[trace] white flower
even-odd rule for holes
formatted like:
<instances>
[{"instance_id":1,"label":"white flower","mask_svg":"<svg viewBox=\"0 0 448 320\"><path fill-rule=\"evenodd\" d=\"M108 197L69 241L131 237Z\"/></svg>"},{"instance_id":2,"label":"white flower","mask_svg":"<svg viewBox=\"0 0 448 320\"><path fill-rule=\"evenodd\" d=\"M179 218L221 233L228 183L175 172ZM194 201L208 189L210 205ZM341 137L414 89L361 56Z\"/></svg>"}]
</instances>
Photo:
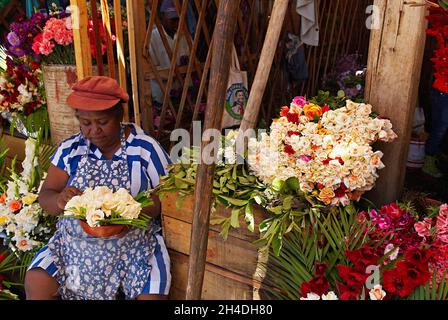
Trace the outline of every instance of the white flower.
<instances>
[{"instance_id":1,"label":"white flower","mask_svg":"<svg viewBox=\"0 0 448 320\"><path fill-rule=\"evenodd\" d=\"M87 208L86 213L86 220L87 224L91 227L95 227L99 226L99 221L104 219L105 214L104 213L102 210L91 208Z\"/></svg>"},{"instance_id":2,"label":"white flower","mask_svg":"<svg viewBox=\"0 0 448 320\"><path fill-rule=\"evenodd\" d=\"M86 208L87 206L87 202L85 202L83 197L81 196L74 196L66 203L65 210L65 215L73 215L73 214L77 215L81 215L81 208Z\"/></svg>"},{"instance_id":3,"label":"white flower","mask_svg":"<svg viewBox=\"0 0 448 320\"><path fill-rule=\"evenodd\" d=\"M305 297L301 297L300 300L320 300L320 296L314 293L308 293L306 299Z\"/></svg>"},{"instance_id":4,"label":"white flower","mask_svg":"<svg viewBox=\"0 0 448 320\"><path fill-rule=\"evenodd\" d=\"M394 249L394 250L394 252L389 256L389 260L392 261L397 259L399 252L399 247L394 248L394 244L391 243L386 246L384 253L384 255L388 254L389 252Z\"/></svg>"},{"instance_id":5,"label":"white flower","mask_svg":"<svg viewBox=\"0 0 448 320\"><path fill-rule=\"evenodd\" d=\"M11 240L15 241L16 245L17 248L21 251L29 251L33 249L38 244L37 242L25 237L21 236L16 236L18 237L13 237L13 239Z\"/></svg>"},{"instance_id":6,"label":"white flower","mask_svg":"<svg viewBox=\"0 0 448 320\"><path fill-rule=\"evenodd\" d=\"M142 208L140 203L136 203L134 204L130 204L126 206L124 210L120 213L121 216L126 219L134 219L138 218Z\"/></svg>"},{"instance_id":7,"label":"white flower","mask_svg":"<svg viewBox=\"0 0 448 320\"><path fill-rule=\"evenodd\" d=\"M383 300L386 295L386 292L383 290L381 285L375 285L373 289L370 290L369 295L371 300Z\"/></svg>"},{"instance_id":8,"label":"white flower","mask_svg":"<svg viewBox=\"0 0 448 320\"><path fill-rule=\"evenodd\" d=\"M328 292L325 296L324 293L322 296L322 300L339 300L336 294L332 291Z\"/></svg>"}]
</instances>

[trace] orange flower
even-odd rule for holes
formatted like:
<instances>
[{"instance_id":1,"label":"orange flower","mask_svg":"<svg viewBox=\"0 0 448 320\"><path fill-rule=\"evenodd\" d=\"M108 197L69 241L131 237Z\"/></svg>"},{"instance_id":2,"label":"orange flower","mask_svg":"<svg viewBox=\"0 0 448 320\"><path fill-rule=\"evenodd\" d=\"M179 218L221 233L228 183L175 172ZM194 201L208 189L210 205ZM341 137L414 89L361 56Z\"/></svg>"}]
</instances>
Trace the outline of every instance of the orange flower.
<instances>
[{"instance_id":1,"label":"orange flower","mask_svg":"<svg viewBox=\"0 0 448 320\"><path fill-rule=\"evenodd\" d=\"M22 205L20 201L16 200L12 200L9 204L9 209L14 212L15 212L21 209L22 207Z\"/></svg>"},{"instance_id":2,"label":"orange flower","mask_svg":"<svg viewBox=\"0 0 448 320\"><path fill-rule=\"evenodd\" d=\"M305 116L307 116L309 120L314 120L315 115L317 118L321 117L323 113L321 107L315 104L308 104L303 107L303 108Z\"/></svg>"},{"instance_id":3,"label":"orange flower","mask_svg":"<svg viewBox=\"0 0 448 320\"><path fill-rule=\"evenodd\" d=\"M6 200L6 193L3 193L0 197L0 204L4 204Z\"/></svg>"}]
</instances>

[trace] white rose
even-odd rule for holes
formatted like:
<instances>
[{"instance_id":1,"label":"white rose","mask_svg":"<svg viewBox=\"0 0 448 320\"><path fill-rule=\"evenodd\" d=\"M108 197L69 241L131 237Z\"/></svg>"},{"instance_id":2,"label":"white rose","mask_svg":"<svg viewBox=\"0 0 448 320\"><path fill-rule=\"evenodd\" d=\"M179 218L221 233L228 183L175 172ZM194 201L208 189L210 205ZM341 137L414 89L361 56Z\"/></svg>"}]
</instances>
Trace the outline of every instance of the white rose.
<instances>
[{"instance_id":1,"label":"white rose","mask_svg":"<svg viewBox=\"0 0 448 320\"><path fill-rule=\"evenodd\" d=\"M134 203L136 204L127 205L123 211L120 214L123 218L128 219L134 219L138 218L142 208L140 203Z\"/></svg>"},{"instance_id":2,"label":"white rose","mask_svg":"<svg viewBox=\"0 0 448 320\"><path fill-rule=\"evenodd\" d=\"M94 227L99 226L99 221L103 219L105 215L103 211L98 209L88 208L86 212L86 219L87 223L90 227Z\"/></svg>"},{"instance_id":3,"label":"white rose","mask_svg":"<svg viewBox=\"0 0 448 320\"><path fill-rule=\"evenodd\" d=\"M332 291L331 291L327 293L327 295L322 294L322 300L339 300L336 294Z\"/></svg>"},{"instance_id":4,"label":"white rose","mask_svg":"<svg viewBox=\"0 0 448 320\"><path fill-rule=\"evenodd\" d=\"M381 285L375 285L373 289L370 290L369 295L371 300L383 300L386 295L386 292L383 290Z\"/></svg>"},{"instance_id":5,"label":"white rose","mask_svg":"<svg viewBox=\"0 0 448 320\"><path fill-rule=\"evenodd\" d=\"M301 297L300 300L320 300L320 296L314 293L308 293L306 299L305 297Z\"/></svg>"}]
</instances>

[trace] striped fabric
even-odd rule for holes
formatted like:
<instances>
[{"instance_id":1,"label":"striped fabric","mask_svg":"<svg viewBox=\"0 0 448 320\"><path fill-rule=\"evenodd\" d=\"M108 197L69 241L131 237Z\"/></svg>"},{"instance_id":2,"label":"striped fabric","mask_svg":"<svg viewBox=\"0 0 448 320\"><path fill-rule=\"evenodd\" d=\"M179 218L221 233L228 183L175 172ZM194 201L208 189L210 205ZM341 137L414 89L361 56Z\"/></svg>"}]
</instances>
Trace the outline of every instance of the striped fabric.
<instances>
[{"instance_id":1,"label":"striped fabric","mask_svg":"<svg viewBox=\"0 0 448 320\"><path fill-rule=\"evenodd\" d=\"M131 128L131 132L126 141L126 149L128 165L130 170L131 186L131 192L134 197L140 192L149 188L153 188L159 184L159 177L165 175L167 166L171 161L168 155L163 149L158 142L148 135L139 127L134 124L125 124ZM154 254L151 258L150 262L152 267L149 279L141 294L149 294L168 295L171 283L170 260L163 237L159 234L155 234L157 241ZM86 153L87 145L86 141L80 133L61 142L56 151L50 158L52 164L65 171L70 177L68 183L69 185L77 169L82 156ZM40 267L46 271L51 276L55 277L58 271L50 252L48 246L44 246L34 257L28 269L29 270ZM105 160L99 149L92 144L89 153L89 157ZM121 156L121 149L113 156L113 160L118 160Z\"/></svg>"},{"instance_id":2,"label":"striped fabric","mask_svg":"<svg viewBox=\"0 0 448 320\"><path fill-rule=\"evenodd\" d=\"M165 175L167 165L171 163L170 158L157 141L148 135L139 127L134 124L125 124L131 128L131 132L126 141L126 148L128 165L130 170L131 186L131 192L134 197L140 192L149 188L153 188L159 184L159 177ZM65 171L73 178L81 158L86 152L87 142L80 133L63 141L50 159L52 164ZM98 148L92 144L89 152L89 156L94 158L103 160L105 159ZM113 156L113 160L118 160L121 156L121 149ZM72 181L70 178L68 184Z\"/></svg>"}]
</instances>

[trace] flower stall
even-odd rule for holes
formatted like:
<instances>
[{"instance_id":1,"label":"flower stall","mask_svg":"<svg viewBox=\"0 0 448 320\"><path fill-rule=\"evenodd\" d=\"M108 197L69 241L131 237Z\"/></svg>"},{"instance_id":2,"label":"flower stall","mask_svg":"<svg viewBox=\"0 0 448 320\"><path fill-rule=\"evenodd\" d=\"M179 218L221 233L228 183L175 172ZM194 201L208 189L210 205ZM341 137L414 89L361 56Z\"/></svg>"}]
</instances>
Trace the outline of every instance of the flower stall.
<instances>
[{"instance_id":1,"label":"flower stall","mask_svg":"<svg viewBox=\"0 0 448 320\"><path fill-rule=\"evenodd\" d=\"M55 9L47 15L38 13L13 22L9 27L4 70L0 70L0 112L15 133L6 135L6 148L0 143L0 160L6 162L0 181L0 231L6 251L0 254L0 299L21 299L24 293L13 284L21 281L31 258L52 236L56 223L39 205L38 194L55 145L79 129L64 101L76 80L96 73L115 77L131 98L125 109L125 118L142 126L169 151L177 141L169 139L175 130L194 131L194 121L200 120L204 131L221 128L225 105L232 84L229 66L239 64L251 87L244 99L244 115L235 129L182 148L177 162L168 165L168 174L160 178L160 184L133 198L124 188L114 193L106 188L92 188L71 199L59 219L80 219L83 230L94 237L114 236L132 227L146 229L151 219L140 210L151 203L149 196L160 198L163 234L171 261L171 299L223 299L358 300L448 300L447 204L418 206L402 197L405 161L424 47L427 1L385 1L317 0L313 2L315 38L301 34L306 17L298 1L278 0L266 1L232 0L172 1L171 13L177 16L176 37L171 37L158 12L165 1L127 0L127 4L72 0L70 10ZM443 57L434 59L439 85L444 86ZM444 34L436 25L430 32L443 42ZM155 56L154 47L166 52L163 60ZM440 1L437 11L443 15L446 1ZM201 161L211 145L210 162ZM373 12L366 22L365 11L373 4ZM249 129L257 129L254 135L243 137ZM299 42L320 40L319 45Z\"/></svg>"}]
</instances>

